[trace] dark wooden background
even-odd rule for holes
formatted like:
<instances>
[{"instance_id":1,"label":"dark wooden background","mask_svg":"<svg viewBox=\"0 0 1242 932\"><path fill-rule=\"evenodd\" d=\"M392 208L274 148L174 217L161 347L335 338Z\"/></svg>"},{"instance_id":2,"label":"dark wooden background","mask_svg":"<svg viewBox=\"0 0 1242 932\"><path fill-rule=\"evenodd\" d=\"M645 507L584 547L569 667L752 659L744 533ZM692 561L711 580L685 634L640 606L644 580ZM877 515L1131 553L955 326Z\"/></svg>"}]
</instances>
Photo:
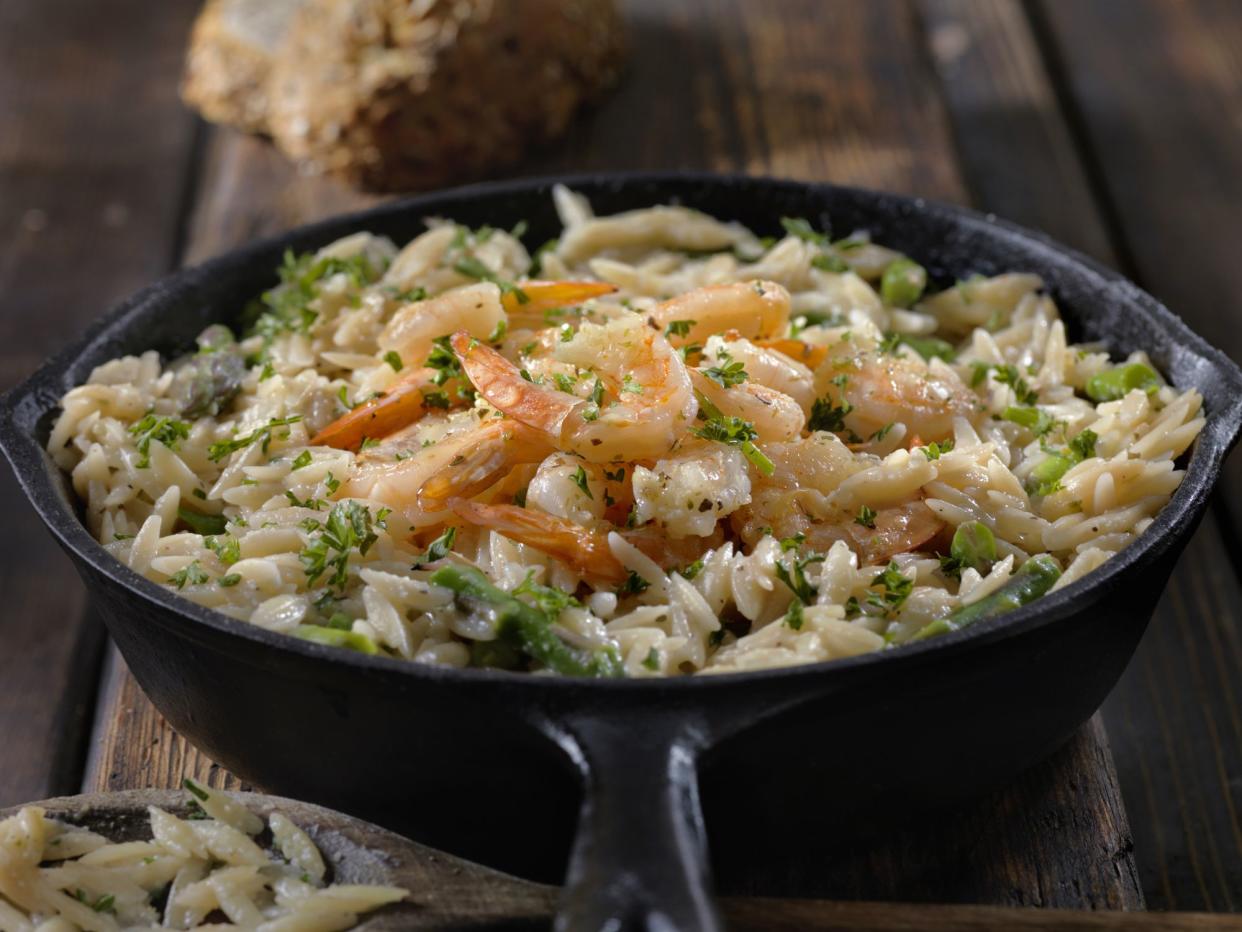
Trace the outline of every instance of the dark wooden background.
<instances>
[{"instance_id":1,"label":"dark wooden background","mask_svg":"<svg viewBox=\"0 0 1242 932\"><path fill-rule=\"evenodd\" d=\"M1242 359L1242 263L1236 256L1242 189L1242 3L1224 0L628 0L634 58L621 90L573 127L567 142L531 158L511 175L626 168L701 168L837 181L968 203L1046 232L1130 274L1236 359ZM1235 456L1214 506L1177 570L1135 660L1099 716L1062 753L970 810L922 822L875 841L824 840L801 846L797 858L717 852L723 888L734 892L1023 905L1232 911L1242 908L1242 712L1242 629L1237 570L1242 462ZM262 142L201 124L179 104L176 87L184 44L197 4L188 0L8 0L0 6L0 389L12 384L116 299L182 263L200 260L253 237L367 202L331 181L300 177ZM85 789L175 785L188 773L226 787L236 783L165 727L109 649L79 585L6 473L0 480L0 697L0 805Z\"/></svg>"}]
</instances>

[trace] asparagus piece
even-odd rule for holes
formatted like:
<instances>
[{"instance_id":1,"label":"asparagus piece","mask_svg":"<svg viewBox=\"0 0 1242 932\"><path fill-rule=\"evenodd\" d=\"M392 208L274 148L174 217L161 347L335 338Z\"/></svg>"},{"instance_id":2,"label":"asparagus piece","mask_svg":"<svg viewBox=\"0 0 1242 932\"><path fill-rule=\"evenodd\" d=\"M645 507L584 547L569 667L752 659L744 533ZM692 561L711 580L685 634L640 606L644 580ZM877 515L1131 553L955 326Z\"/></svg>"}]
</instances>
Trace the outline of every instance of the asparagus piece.
<instances>
[{"instance_id":1,"label":"asparagus piece","mask_svg":"<svg viewBox=\"0 0 1242 932\"><path fill-rule=\"evenodd\" d=\"M910 640L919 640L961 629L981 620L1000 615L1024 605L1044 595L1060 577L1061 571L1055 559L1045 553L1028 559L1001 588L972 604L958 608L945 618L934 621L920 629Z\"/></svg>"},{"instance_id":2,"label":"asparagus piece","mask_svg":"<svg viewBox=\"0 0 1242 932\"><path fill-rule=\"evenodd\" d=\"M374 655L379 653L379 648L371 638L365 635L337 628L311 625L301 625L292 631L293 635L302 639L329 646L351 649L361 653Z\"/></svg>"},{"instance_id":3,"label":"asparagus piece","mask_svg":"<svg viewBox=\"0 0 1242 932\"><path fill-rule=\"evenodd\" d=\"M573 648L560 639L552 628L554 620L550 615L494 586L483 573L473 567L445 566L431 575L430 582L453 591L460 603L472 609L484 607L492 612L498 639L557 673L574 676L614 677L623 675L623 667L615 651L609 648L592 652ZM492 657L504 657L501 652L490 652ZM489 656L487 652L475 656Z\"/></svg>"},{"instance_id":4,"label":"asparagus piece","mask_svg":"<svg viewBox=\"0 0 1242 932\"><path fill-rule=\"evenodd\" d=\"M1155 391L1159 386L1159 379L1156 373L1147 365L1140 363L1130 363L1111 368L1097 374L1089 379L1085 387L1085 392L1089 398L1097 403L1116 400L1122 398L1132 390L1137 388L1149 393Z\"/></svg>"}]
</instances>

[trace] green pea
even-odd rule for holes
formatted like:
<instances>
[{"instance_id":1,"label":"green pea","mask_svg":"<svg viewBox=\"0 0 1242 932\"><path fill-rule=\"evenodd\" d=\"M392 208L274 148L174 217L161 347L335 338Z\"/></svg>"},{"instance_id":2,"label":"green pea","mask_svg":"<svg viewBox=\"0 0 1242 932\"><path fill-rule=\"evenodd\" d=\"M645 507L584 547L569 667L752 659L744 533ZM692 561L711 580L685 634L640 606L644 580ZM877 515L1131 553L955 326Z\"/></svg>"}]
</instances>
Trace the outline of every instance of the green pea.
<instances>
[{"instance_id":1,"label":"green pea","mask_svg":"<svg viewBox=\"0 0 1242 932\"><path fill-rule=\"evenodd\" d=\"M956 357L956 351L953 345L944 340L934 337L924 337L907 334L902 334L901 342L908 346L920 355L924 360L929 361L933 358L940 358L951 363Z\"/></svg>"},{"instance_id":2,"label":"green pea","mask_svg":"<svg viewBox=\"0 0 1242 932\"><path fill-rule=\"evenodd\" d=\"M992 531L980 521L969 521L960 525L953 536L950 549L950 555L960 567L972 567L982 574L988 572L998 555L995 538Z\"/></svg>"},{"instance_id":3,"label":"green pea","mask_svg":"<svg viewBox=\"0 0 1242 932\"><path fill-rule=\"evenodd\" d=\"M1076 463L1071 457L1057 453L1051 453L1032 469L1028 477L1027 488L1033 494L1044 496L1048 495L1057 490L1060 478Z\"/></svg>"},{"instance_id":4,"label":"green pea","mask_svg":"<svg viewBox=\"0 0 1242 932\"><path fill-rule=\"evenodd\" d=\"M1086 394L1093 401L1099 403L1121 399L1134 389L1139 389L1150 394L1158 389L1160 385L1159 377L1152 368L1142 363L1130 363L1108 369L1090 378L1085 387Z\"/></svg>"},{"instance_id":5,"label":"green pea","mask_svg":"<svg viewBox=\"0 0 1242 932\"><path fill-rule=\"evenodd\" d=\"M372 655L379 653L379 648L371 638L365 635L332 627L325 627L310 625L300 625L292 633L299 638L328 646L345 648Z\"/></svg>"},{"instance_id":6,"label":"green pea","mask_svg":"<svg viewBox=\"0 0 1242 932\"><path fill-rule=\"evenodd\" d=\"M927 283L927 272L921 265L905 257L901 257L893 261L885 268L881 280L881 295L885 304L896 307L906 308L917 302L922 295Z\"/></svg>"}]
</instances>

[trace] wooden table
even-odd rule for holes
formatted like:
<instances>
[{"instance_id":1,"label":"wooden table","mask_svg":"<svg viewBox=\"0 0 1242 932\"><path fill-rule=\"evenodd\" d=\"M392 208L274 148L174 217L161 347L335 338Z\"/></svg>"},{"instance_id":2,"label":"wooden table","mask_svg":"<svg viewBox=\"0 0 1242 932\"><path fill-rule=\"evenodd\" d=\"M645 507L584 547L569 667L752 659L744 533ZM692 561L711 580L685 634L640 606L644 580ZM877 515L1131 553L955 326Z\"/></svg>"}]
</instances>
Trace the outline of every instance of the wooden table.
<instances>
[{"instance_id":1,"label":"wooden table","mask_svg":"<svg viewBox=\"0 0 1242 932\"><path fill-rule=\"evenodd\" d=\"M1242 186L1242 4L1219 0L628 0L635 55L622 89L574 127L567 142L526 161L513 175L626 168L696 168L832 180L968 203L1038 228L1131 274L1237 359L1242 357L1237 300L1242 284L1235 233ZM966 811L919 822L878 840L821 839L761 852L715 851L721 889L734 894L1122 909L1236 910L1242 903L1242 711L1242 599L1236 574L1242 463L1235 457L1221 493L1177 570L1138 655L1101 714L1055 757ZM194 2L11 0L0 8L0 387L11 385L111 302L181 263L198 261L253 237L367 202L333 182L299 176L262 142L198 123L177 101L176 85ZM0 593L0 805L76 790L177 785L185 774L222 787L237 783L167 728L110 650L67 564L6 475L0 478Z\"/></svg>"}]
</instances>

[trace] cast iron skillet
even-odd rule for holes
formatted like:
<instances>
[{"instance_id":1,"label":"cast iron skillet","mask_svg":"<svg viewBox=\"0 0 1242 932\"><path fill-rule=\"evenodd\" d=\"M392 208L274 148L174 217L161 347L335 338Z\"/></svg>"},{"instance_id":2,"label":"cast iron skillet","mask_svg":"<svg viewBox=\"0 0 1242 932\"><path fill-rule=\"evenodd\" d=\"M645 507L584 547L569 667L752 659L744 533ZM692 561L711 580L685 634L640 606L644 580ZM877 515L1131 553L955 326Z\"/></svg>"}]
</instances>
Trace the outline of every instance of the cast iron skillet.
<instances>
[{"instance_id":1,"label":"cast iron skillet","mask_svg":"<svg viewBox=\"0 0 1242 932\"><path fill-rule=\"evenodd\" d=\"M560 926L567 929L715 929L720 924L712 900L705 825L716 843L736 851L772 838L828 832L959 800L1008 779L1058 746L1097 708L1129 660L1179 552L1200 518L1224 457L1242 428L1242 372L1147 294L1108 270L1033 233L962 209L862 190L743 177L638 175L567 178L602 214L674 200L776 234L780 216L804 216L843 235L858 228L922 261L941 284L973 272L1032 271L1041 274L1080 338L1104 340L1116 354L1144 347L1177 387L1201 390L1209 417L1173 500L1139 541L1088 578L997 620L914 646L815 666L717 677L599 682L478 670L438 669L335 650L265 631L198 607L112 561L83 527L69 485L42 450L60 396L106 359L155 347L168 354L185 349L207 322L233 319L248 299L270 285L284 249L309 250L355 230L369 229L404 242L420 231L423 216L440 214L473 226L527 221L533 245L558 233L548 179L483 185L426 196L315 224L174 274L123 303L4 399L0 441L31 501L77 567L135 677L173 726L231 771L269 790L343 809L468 857L531 875L553 876L573 833Z\"/></svg>"}]
</instances>

